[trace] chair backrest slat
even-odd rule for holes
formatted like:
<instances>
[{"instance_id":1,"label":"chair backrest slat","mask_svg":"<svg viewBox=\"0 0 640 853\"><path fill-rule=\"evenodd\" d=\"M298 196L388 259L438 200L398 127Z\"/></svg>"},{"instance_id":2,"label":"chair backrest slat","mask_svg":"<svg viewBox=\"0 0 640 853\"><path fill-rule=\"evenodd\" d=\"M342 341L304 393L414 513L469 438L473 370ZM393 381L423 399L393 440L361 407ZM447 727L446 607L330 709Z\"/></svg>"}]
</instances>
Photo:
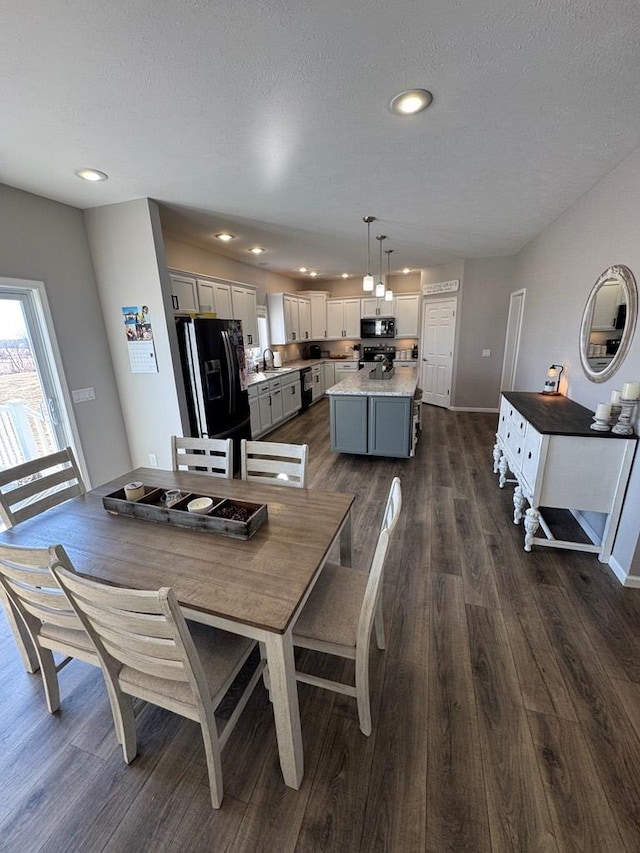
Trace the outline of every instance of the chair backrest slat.
<instances>
[{"instance_id":1,"label":"chair backrest slat","mask_svg":"<svg viewBox=\"0 0 640 853\"><path fill-rule=\"evenodd\" d=\"M188 437L180 437L174 435L171 440L172 444L172 464L174 472L182 469L193 470L199 470L214 476L229 479L233 477L233 444L231 439L207 439Z\"/></svg>"},{"instance_id":2,"label":"chair backrest slat","mask_svg":"<svg viewBox=\"0 0 640 853\"><path fill-rule=\"evenodd\" d=\"M149 677L181 682L190 687L190 702L194 708L203 709L202 692L210 699L201 663L172 589L165 588L155 591L143 591L116 588L83 578L54 562L51 566L51 570L69 597L86 629L96 646L105 674L117 684L123 665ZM141 624L150 613L154 614L153 620L147 620L148 636L139 633Z\"/></svg>"},{"instance_id":3,"label":"chair backrest slat","mask_svg":"<svg viewBox=\"0 0 640 853\"><path fill-rule=\"evenodd\" d=\"M17 546L7 546L0 543L0 582L8 596L24 617L28 614L34 618L63 628L80 630L82 627L66 596L48 570L50 556L48 548L38 549L21 549ZM60 548L60 557L65 553Z\"/></svg>"},{"instance_id":4,"label":"chair backrest slat","mask_svg":"<svg viewBox=\"0 0 640 853\"><path fill-rule=\"evenodd\" d=\"M271 485L282 485L303 488L307 487L307 476L308 444L300 445L272 442L241 440L241 475L243 480L251 481Z\"/></svg>"},{"instance_id":5,"label":"chair backrest slat","mask_svg":"<svg viewBox=\"0 0 640 853\"><path fill-rule=\"evenodd\" d=\"M0 472L0 516L7 527L11 527L40 513L74 497L84 494L86 490L71 447L55 453L26 462ZM59 487L66 483L70 484L63 488Z\"/></svg>"}]
</instances>

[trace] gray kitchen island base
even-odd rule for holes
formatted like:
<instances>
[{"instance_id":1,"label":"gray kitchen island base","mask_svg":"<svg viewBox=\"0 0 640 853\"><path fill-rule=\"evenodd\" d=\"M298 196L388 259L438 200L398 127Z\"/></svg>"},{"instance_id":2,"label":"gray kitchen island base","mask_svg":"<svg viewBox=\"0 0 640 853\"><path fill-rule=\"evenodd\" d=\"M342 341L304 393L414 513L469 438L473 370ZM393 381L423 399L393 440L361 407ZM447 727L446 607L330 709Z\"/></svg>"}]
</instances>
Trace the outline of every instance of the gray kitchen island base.
<instances>
[{"instance_id":1,"label":"gray kitchen island base","mask_svg":"<svg viewBox=\"0 0 640 853\"><path fill-rule=\"evenodd\" d=\"M357 375L334 386L327 391L330 401L330 430L331 450L338 452L388 457L409 458L412 454L413 440L413 396L417 382L416 371L412 368L401 368L393 378L383 383Z\"/></svg>"}]
</instances>

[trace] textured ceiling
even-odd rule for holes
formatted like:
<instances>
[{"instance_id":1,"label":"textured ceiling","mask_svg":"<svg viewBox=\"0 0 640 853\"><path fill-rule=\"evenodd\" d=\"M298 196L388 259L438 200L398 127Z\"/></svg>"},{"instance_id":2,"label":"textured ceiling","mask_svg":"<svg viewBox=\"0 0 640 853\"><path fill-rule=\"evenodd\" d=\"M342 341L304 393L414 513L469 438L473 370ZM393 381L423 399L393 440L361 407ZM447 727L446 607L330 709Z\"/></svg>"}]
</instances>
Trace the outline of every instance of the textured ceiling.
<instances>
[{"instance_id":1,"label":"textured ceiling","mask_svg":"<svg viewBox=\"0 0 640 853\"><path fill-rule=\"evenodd\" d=\"M0 31L0 181L82 208L149 196L161 202L165 227L211 246L214 231L229 229L238 238L220 251L289 275L302 264L325 275L364 273L366 237L363 215L379 217L371 232L388 234L387 248L394 248L393 267L423 267L453 259L514 253L640 144L640 8L636 0L373 0L240 0L224 4L207 0L81 0L7 0ZM416 85L433 91L433 105L418 117L398 118L387 109L391 96ZM108 172L106 183L86 184L73 175L83 165ZM256 261L246 250L256 242L269 250Z\"/></svg>"}]
</instances>

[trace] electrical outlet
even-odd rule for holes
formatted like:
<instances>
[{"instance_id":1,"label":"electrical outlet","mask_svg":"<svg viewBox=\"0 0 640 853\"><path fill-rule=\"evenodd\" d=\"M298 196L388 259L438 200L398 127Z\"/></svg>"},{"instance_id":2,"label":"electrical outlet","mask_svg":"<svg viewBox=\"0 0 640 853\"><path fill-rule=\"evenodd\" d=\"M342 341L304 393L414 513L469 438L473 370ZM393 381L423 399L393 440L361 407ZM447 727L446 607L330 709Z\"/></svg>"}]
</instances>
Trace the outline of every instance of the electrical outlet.
<instances>
[{"instance_id":1,"label":"electrical outlet","mask_svg":"<svg viewBox=\"0 0 640 853\"><path fill-rule=\"evenodd\" d=\"M149 461L149 465L152 467L157 467L158 463L156 454L150 453L148 456Z\"/></svg>"},{"instance_id":2,"label":"electrical outlet","mask_svg":"<svg viewBox=\"0 0 640 853\"><path fill-rule=\"evenodd\" d=\"M482 356L483 358L487 358L491 356L491 350L489 349L483 349L482 352Z\"/></svg>"}]
</instances>

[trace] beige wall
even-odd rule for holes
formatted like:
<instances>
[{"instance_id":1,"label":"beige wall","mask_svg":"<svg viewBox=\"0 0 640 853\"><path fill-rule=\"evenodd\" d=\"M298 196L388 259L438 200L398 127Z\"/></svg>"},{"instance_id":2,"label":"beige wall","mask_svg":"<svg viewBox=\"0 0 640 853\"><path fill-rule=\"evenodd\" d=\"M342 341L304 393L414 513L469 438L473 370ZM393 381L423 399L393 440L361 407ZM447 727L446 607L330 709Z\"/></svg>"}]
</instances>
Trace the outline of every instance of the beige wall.
<instances>
[{"instance_id":1,"label":"beige wall","mask_svg":"<svg viewBox=\"0 0 640 853\"><path fill-rule=\"evenodd\" d=\"M171 469L170 435L182 433L182 420L176 384L177 353L169 284L164 267L164 256L157 206L146 198L92 209L85 212L87 227L100 298L120 397L133 467L149 466L149 454L155 454L159 468ZM147 305L150 311L158 369L157 373L131 373L121 308L127 305Z\"/></svg>"},{"instance_id":2,"label":"beige wall","mask_svg":"<svg viewBox=\"0 0 640 853\"><path fill-rule=\"evenodd\" d=\"M253 285L257 287L257 305L266 304L266 294L270 292L295 292L299 287L294 279L225 257L187 243L164 232L163 236L166 262L167 267L191 273L195 275L206 275L229 281Z\"/></svg>"},{"instance_id":3,"label":"beige wall","mask_svg":"<svg viewBox=\"0 0 640 853\"><path fill-rule=\"evenodd\" d=\"M612 264L625 264L640 279L640 242L638 238L638 206L640 202L640 148L531 242L516 256L514 289L526 287L524 321L516 377L517 389L539 391L548 365L553 362L564 364L567 380L566 396L593 410L599 402L608 402L612 389L620 389L623 382L640 380L640 329L636 329L632 347L614 378L604 383L593 383L584 376L579 362L579 334L583 310L591 288L602 271ZM613 555L613 562L620 576L631 573L640 586L640 457L637 453Z\"/></svg>"},{"instance_id":4,"label":"beige wall","mask_svg":"<svg viewBox=\"0 0 640 853\"><path fill-rule=\"evenodd\" d=\"M44 282L67 384L70 390L91 387L95 388L96 400L73 404L73 412L91 485L95 486L129 469L130 461L120 402L92 266L82 211L0 184L0 276Z\"/></svg>"}]
</instances>

